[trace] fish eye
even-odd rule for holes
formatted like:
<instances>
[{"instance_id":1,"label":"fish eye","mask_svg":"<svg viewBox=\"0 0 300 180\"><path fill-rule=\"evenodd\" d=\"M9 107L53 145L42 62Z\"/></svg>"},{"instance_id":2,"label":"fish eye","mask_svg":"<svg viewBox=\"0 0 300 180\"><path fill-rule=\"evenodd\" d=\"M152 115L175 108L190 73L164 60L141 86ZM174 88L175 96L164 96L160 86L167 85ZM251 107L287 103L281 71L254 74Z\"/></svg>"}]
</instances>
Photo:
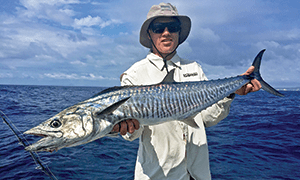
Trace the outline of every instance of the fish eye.
<instances>
[{"instance_id":1,"label":"fish eye","mask_svg":"<svg viewBox=\"0 0 300 180\"><path fill-rule=\"evenodd\" d=\"M50 124L51 127L56 128L60 127L61 126L61 122L59 120L55 119L56 120L52 120Z\"/></svg>"}]
</instances>

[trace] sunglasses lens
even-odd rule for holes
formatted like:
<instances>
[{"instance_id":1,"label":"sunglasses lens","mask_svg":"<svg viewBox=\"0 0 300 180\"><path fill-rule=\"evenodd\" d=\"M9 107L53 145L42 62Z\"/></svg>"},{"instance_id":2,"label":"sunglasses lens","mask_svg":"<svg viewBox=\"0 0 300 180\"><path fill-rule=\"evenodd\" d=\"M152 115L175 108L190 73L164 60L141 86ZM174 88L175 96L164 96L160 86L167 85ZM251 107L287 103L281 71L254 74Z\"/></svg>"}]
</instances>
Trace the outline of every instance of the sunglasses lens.
<instances>
[{"instance_id":1,"label":"sunglasses lens","mask_svg":"<svg viewBox=\"0 0 300 180\"><path fill-rule=\"evenodd\" d=\"M155 33L163 33L165 29L166 27L170 33L172 33L179 32L180 30L180 23L178 22L171 22L169 23L154 23L150 25L150 29Z\"/></svg>"},{"instance_id":2,"label":"sunglasses lens","mask_svg":"<svg viewBox=\"0 0 300 180\"><path fill-rule=\"evenodd\" d=\"M180 25L172 24L174 25L170 25L167 27L169 32L172 33L178 32L180 29Z\"/></svg>"},{"instance_id":3,"label":"sunglasses lens","mask_svg":"<svg viewBox=\"0 0 300 180\"><path fill-rule=\"evenodd\" d=\"M153 25L151 28L151 30L155 33L163 33L163 32L165 28L165 27L160 26L156 25Z\"/></svg>"}]
</instances>

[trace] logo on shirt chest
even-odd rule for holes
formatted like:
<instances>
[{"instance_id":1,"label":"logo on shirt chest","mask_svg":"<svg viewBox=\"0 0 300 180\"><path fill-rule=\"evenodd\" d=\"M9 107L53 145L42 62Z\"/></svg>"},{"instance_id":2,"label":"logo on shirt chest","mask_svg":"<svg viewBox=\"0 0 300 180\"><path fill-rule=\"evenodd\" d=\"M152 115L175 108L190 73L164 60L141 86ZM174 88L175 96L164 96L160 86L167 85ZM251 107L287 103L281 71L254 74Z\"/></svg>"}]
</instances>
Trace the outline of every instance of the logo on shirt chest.
<instances>
[{"instance_id":1,"label":"logo on shirt chest","mask_svg":"<svg viewBox=\"0 0 300 180\"><path fill-rule=\"evenodd\" d=\"M187 73L183 74L183 77L188 77L197 76L199 74L196 72L192 73Z\"/></svg>"}]
</instances>

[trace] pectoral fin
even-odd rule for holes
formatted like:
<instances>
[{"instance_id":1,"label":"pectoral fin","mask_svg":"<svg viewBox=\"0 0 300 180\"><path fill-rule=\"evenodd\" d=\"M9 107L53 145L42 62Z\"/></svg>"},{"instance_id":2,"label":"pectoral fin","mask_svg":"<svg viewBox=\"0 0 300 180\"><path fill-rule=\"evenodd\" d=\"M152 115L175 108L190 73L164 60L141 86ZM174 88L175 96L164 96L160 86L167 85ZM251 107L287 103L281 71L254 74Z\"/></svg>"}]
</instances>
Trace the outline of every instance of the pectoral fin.
<instances>
[{"instance_id":1,"label":"pectoral fin","mask_svg":"<svg viewBox=\"0 0 300 180\"><path fill-rule=\"evenodd\" d=\"M99 116L113 113L117 108L127 101L130 97L126 97L128 98L125 98L115 103L114 103L103 110L99 112L96 112L96 115Z\"/></svg>"}]
</instances>

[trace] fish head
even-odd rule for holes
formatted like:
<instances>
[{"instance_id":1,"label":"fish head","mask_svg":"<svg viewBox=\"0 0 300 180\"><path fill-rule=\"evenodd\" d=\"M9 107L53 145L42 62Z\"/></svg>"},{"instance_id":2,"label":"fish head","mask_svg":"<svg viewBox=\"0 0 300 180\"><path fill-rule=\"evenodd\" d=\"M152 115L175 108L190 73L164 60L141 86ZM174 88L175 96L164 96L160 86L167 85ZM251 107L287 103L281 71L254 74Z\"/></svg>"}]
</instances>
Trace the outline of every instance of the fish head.
<instances>
[{"instance_id":1,"label":"fish head","mask_svg":"<svg viewBox=\"0 0 300 180\"><path fill-rule=\"evenodd\" d=\"M110 136L110 133L114 125L119 121L118 114L121 118L122 114L120 111L116 111L118 115L114 114L115 110L131 97L127 97L123 99L112 104L108 106L105 104L97 103L93 103L88 100L68 108L37 126L23 133L25 134L29 134L38 136L42 136L43 138L33 144L26 147L25 149L29 151L47 151L51 152L62 148L67 147L75 146L87 143L105 136Z\"/></svg>"},{"instance_id":2,"label":"fish head","mask_svg":"<svg viewBox=\"0 0 300 180\"><path fill-rule=\"evenodd\" d=\"M42 123L35 127L23 133L38 136L42 136L43 138L33 144L26 147L25 149L31 151L47 151L51 152L55 150L58 150L65 147L69 147L87 143L91 137L93 131L94 125L93 119L90 111L80 108L71 107L71 108L65 110Z\"/></svg>"}]
</instances>

